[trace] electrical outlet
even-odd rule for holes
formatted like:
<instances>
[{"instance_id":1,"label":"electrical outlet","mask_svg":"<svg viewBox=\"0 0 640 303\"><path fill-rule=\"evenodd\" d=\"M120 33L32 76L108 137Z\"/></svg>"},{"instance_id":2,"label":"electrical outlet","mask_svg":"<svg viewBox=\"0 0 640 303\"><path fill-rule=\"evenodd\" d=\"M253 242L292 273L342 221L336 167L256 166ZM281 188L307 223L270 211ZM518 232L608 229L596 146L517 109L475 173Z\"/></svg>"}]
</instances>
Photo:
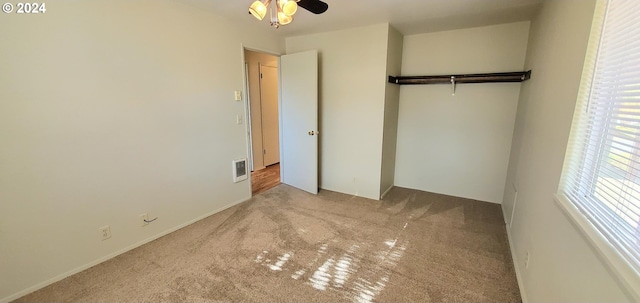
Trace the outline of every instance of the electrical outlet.
<instances>
[{"instance_id":1,"label":"electrical outlet","mask_svg":"<svg viewBox=\"0 0 640 303\"><path fill-rule=\"evenodd\" d=\"M140 214L139 217L140 226L143 227L149 224L149 220L148 213L142 213L144 214Z\"/></svg>"},{"instance_id":2,"label":"electrical outlet","mask_svg":"<svg viewBox=\"0 0 640 303\"><path fill-rule=\"evenodd\" d=\"M100 232L100 234L101 240L106 240L110 238L111 236L110 226L108 225L104 226L99 228Z\"/></svg>"},{"instance_id":3,"label":"electrical outlet","mask_svg":"<svg viewBox=\"0 0 640 303\"><path fill-rule=\"evenodd\" d=\"M530 261L530 255L529 251L527 251L525 257L524 262L525 268L527 268L528 269Z\"/></svg>"},{"instance_id":4,"label":"electrical outlet","mask_svg":"<svg viewBox=\"0 0 640 303\"><path fill-rule=\"evenodd\" d=\"M235 91L234 93L234 97L235 101L241 101L242 99L242 92L240 91Z\"/></svg>"}]
</instances>

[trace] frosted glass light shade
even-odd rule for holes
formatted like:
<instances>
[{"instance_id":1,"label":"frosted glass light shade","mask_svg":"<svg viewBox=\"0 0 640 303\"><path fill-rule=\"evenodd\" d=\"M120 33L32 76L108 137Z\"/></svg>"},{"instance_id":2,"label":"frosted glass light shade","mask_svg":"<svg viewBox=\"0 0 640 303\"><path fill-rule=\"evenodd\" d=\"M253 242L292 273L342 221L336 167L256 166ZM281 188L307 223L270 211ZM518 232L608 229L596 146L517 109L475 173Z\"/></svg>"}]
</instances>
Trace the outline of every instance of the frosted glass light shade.
<instances>
[{"instance_id":1,"label":"frosted glass light shade","mask_svg":"<svg viewBox=\"0 0 640 303\"><path fill-rule=\"evenodd\" d=\"M296 13L298 6L296 1L292 0L280 0L280 5L283 13L287 16L292 16Z\"/></svg>"},{"instance_id":2,"label":"frosted glass light shade","mask_svg":"<svg viewBox=\"0 0 640 303\"><path fill-rule=\"evenodd\" d=\"M249 10L250 14L254 15L253 16L259 20L263 20L265 16L267 11L267 7L271 1L272 0L267 0L259 1L261 0L256 0L250 5Z\"/></svg>"},{"instance_id":3,"label":"frosted glass light shade","mask_svg":"<svg viewBox=\"0 0 640 303\"><path fill-rule=\"evenodd\" d=\"M283 12L278 12L278 21L280 25L286 25L292 22L293 21L293 17L292 16L288 16Z\"/></svg>"}]
</instances>

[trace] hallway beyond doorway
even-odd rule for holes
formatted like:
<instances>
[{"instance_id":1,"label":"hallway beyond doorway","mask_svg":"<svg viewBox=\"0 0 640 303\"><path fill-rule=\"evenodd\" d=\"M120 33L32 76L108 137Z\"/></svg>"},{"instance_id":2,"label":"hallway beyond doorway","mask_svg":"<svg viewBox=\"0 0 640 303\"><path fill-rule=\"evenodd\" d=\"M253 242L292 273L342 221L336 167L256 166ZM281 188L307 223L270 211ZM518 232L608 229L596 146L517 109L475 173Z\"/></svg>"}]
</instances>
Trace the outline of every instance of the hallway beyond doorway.
<instances>
[{"instance_id":1,"label":"hallway beyond doorway","mask_svg":"<svg viewBox=\"0 0 640 303\"><path fill-rule=\"evenodd\" d=\"M280 184L280 163L275 163L277 164L270 165L263 169L252 172L251 178L252 182L252 195L256 195L260 193L264 192Z\"/></svg>"}]
</instances>

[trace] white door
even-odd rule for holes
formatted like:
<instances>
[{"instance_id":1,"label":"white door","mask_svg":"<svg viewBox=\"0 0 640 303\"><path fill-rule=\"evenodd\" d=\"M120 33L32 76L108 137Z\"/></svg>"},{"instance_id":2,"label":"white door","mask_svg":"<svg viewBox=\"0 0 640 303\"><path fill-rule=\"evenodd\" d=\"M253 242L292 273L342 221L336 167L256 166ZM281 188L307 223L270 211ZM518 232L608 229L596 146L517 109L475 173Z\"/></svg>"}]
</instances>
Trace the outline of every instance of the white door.
<instances>
[{"instance_id":1,"label":"white door","mask_svg":"<svg viewBox=\"0 0 640 303\"><path fill-rule=\"evenodd\" d=\"M265 166L274 164L280 162L279 145L279 125L278 102L278 69L275 67L260 65L260 86L261 96L263 151L263 161Z\"/></svg>"},{"instance_id":2,"label":"white door","mask_svg":"<svg viewBox=\"0 0 640 303\"><path fill-rule=\"evenodd\" d=\"M318 55L316 50L280 56L281 86L281 102L280 111L282 120L281 135L281 182L314 194L318 193Z\"/></svg>"}]
</instances>

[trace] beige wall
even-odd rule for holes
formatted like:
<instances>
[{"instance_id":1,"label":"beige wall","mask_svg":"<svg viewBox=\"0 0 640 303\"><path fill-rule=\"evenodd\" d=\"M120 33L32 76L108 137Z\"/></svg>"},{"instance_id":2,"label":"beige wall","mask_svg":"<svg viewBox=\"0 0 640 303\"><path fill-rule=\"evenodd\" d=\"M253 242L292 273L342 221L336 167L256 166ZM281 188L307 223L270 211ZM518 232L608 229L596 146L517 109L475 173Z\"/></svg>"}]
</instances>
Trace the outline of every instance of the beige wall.
<instances>
[{"instance_id":1,"label":"beige wall","mask_svg":"<svg viewBox=\"0 0 640 303\"><path fill-rule=\"evenodd\" d=\"M318 34L287 38L286 43L287 54L314 49L319 51L319 82L320 180L320 188L376 199L380 197L380 190L385 93L387 63L388 23L370 26Z\"/></svg>"},{"instance_id":2,"label":"beige wall","mask_svg":"<svg viewBox=\"0 0 640 303\"><path fill-rule=\"evenodd\" d=\"M247 156L245 125L236 125L236 115L244 115L244 104L234 100L234 91L243 89L242 44L278 53L283 53L284 41L274 36L267 25L263 31L245 29L229 20L174 1L113 1L58 1L47 5L47 13L36 16L3 14L0 20L0 143L0 301L5 301L161 235L252 196L249 182L232 183L231 160ZM138 215L145 212L160 219L143 228L138 225ZM112 239L100 241L98 227L111 225Z\"/></svg>"},{"instance_id":3,"label":"beige wall","mask_svg":"<svg viewBox=\"0 0 640 303\"><path fill-rule=\"evenodd\" d=\"M260 65L275 67L278 67L278 57L276 56L260 52L245 50L245 62L247 62L249 83L249 94L251 113L252 146L253 162L253 169L258 170L265 167L263 159L262 111L261 95L260 90Z\"/></svg>"},{"instance_id":4,"label":"beige wall","mask_svg":"<svg viewBox=\"0 0 640 303\"><path fill-rule=\"evenodd\" d=\"M523 288L523 300L531 302L631 302L599 257L554 202L553 195L558 188L587 45L594 7L594 0L561 1L546 1L538 16L532 21L525 68L533 70L532 78L523 84L519 104L503 207L508 220L513 206L514 188L518 191L512 223L509 230L516 268ZM528 250L530 254L529 268L524 268L524 258Z\"/></svg>"},{"instance_id":5,"label":"beige wall","mask_svg":"<svg viewBox=\"0 0 640 303\"><path fill-rule=\"evenodd\" d=\"M384 121L383 130L382 160L380 194L381 196L393 187L394 183L397 139L400 86L386 81L385 86ZM402 63L403 41L403 35L391 26L389 26L388 34L387 67L386 75L400 75Z\"/></svg>"},{"instance_id":6,"label":"beige wall","mask_svg":"<svg viewBox=\"0 0 640 303\"><path fill-rule=\"evenodd\" d=\"M395 180L397 186L498 203L502 200L518 98L521 84L517 83L459 84L453 97L450 85L401 85ZM523 69L529 26L529 21L492 26L405 36L402 63L402 75L437 75L519 71Z\"/></svg>"}]
</instances>

